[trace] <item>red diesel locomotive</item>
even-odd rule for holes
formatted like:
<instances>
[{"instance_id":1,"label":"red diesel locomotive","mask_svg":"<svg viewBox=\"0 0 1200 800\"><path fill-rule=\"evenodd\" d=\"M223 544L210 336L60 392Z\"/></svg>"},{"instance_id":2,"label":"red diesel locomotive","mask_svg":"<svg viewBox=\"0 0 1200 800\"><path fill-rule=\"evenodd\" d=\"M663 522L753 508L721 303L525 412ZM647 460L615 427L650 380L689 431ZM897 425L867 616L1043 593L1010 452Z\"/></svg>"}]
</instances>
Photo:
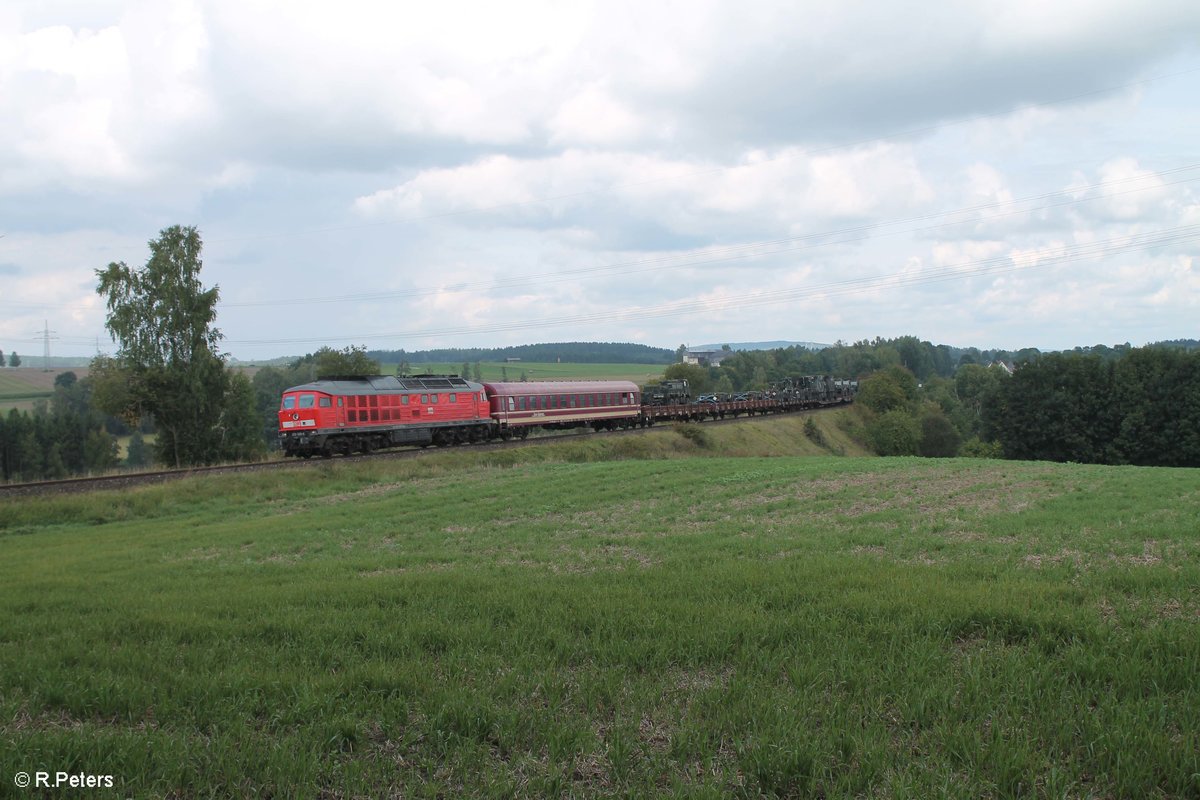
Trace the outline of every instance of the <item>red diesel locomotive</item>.
<instances>
[{"instance_id":1,"label":"red diesel locomotive","mask_svg":"<svg viewBox=\"0 0 1200 800\"><path fill-rule=\"evenodd\" d=\"M600 430L634 426L640 416L640 389L628 381L603 381L478 383L456 376L421 375L412 377L372 376L329 377L285 390L279 411L280 441L285 455L306 457L363 452L399 445L448 445L499 438L526 437L532 428L565 428L587 426Z\"/></svg>"}]
</instances>

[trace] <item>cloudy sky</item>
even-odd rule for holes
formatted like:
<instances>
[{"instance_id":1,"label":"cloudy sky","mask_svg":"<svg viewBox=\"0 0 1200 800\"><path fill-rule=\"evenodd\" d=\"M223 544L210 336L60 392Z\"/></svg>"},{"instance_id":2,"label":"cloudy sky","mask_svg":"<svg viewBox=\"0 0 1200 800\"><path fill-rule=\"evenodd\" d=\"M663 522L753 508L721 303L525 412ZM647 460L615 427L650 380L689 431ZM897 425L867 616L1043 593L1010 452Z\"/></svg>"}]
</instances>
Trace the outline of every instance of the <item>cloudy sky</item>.
<instances>
[{"instance_id":1,"label":"cloudy sky","mask_svg":"<svg viewBox=\"0 0 1200 800\"><path fill-rule=\"evenodd\" d=\"M1200 4L1193 0L998 0L963 2L512 2L496 3L6 0L0 17L0 349L39 356L44 325L54 332L53 354L112 352L94 271L115 260L142 266L148 241L170 224L196 225L204 236L204 283L221 287L218 326L232 355L249 361L353 344L383 349L500 345L563 340L635 341L657 346L782 339L834 342L908 334L957 346L1064 348L1200 336Z\"/></svg>"}]
</instances>

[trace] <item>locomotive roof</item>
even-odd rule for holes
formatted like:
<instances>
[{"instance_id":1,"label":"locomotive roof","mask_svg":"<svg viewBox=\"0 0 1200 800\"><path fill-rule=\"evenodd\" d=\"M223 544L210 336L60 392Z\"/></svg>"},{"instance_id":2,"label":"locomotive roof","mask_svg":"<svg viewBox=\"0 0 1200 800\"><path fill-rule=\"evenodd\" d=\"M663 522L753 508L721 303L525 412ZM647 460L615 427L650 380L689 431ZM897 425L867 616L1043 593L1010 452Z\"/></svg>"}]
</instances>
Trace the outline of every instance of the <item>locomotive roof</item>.
<instances>
[{"instance_id":1,"label":"locomotive roof","mask_svg":"<svg viewBox=\"0 0 1200 800\"><path fill-rule=\"evenodd\" d=\"M628 381L610 380L595 380L593 381L534 381L512 382L485 382L484 387L496 394L504 395L559 394L601 392L640 392L637 384Z\"/></svg>"},{"instance_id":2,"label":"locomotive roof","mask_svg":"<svg viewBox=\"0 0 1200 800\"><path fill-rule=\"evenodd\" d=\"M404 377L377 375L379 376L322 376L313 382L289 388L284 392L311 391L318 391L334 395L361 394L457 390L476 391L482 388L481 384L469 381L457 375L425 375Z\"/></svg>"}]
</instances>

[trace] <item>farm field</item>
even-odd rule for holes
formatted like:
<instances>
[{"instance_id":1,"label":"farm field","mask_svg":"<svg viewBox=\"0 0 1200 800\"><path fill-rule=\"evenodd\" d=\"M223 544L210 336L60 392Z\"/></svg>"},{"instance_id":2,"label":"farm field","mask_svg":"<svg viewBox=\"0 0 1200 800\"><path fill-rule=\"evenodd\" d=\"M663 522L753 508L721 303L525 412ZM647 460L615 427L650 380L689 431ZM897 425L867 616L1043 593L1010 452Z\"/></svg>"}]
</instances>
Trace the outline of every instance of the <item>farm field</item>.
<instances>
[{"instance_id":1,"label":"farm field","mask_svg":"<svg viewBox=\"0 0 1200 800\"><path fill-rule=\"evenodd\" d=\"M321 464L287 472L195 479L123 493L0 501L0 760L6 792L17 769L112 774L120 796L490 797L581 796L1179 797L1200 792L1200 471L990 461L803 457L702 457L694 439L667 430L647 444L580 442L487 454L458 450L416 460Z\"/></svg>"},{"instance_id":2,"label":"farm field","mask_svg":"<svg viewBox=\"0 0 1200 800\"><path fill-rule=\"evenodd\" d=\"M640 364L614 364L527 362L479 362L484 381L500 381L505 374L510 381L519 381L523 372L530 381L582 379L628 380L640 384L661 380L666 365ZM412 373L426 372L436 374L460 374L464 365L460 363L448 363L410 364ZM397 364L381 364L384 374L394 374Z\"/></svg>"},{"instance_id":3,"label":"farm field","mask_svg":"<svg viewBox=\"0 0 1200 800\"><path fill-rule=\"evenodd\" d=\"M36 367L0 368L0 413L6 413L13 408L26 411L32 410L35 402L40 399L49 399L53 393L55 378L65 370L53 369L48 372ZM79 378L86 374L87 368L73 370Z\"/></svg>"}]
</instances>

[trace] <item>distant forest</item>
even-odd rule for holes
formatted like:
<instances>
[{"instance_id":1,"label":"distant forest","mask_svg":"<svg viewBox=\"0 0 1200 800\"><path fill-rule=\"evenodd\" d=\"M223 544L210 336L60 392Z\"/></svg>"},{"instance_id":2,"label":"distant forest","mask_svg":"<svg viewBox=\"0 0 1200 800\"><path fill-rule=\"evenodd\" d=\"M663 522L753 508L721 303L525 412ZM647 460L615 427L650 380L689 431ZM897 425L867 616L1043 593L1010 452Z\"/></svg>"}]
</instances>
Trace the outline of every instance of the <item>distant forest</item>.
<instances>
[{"instance_id":1,"label":"distant forest","mask_svg":"<svg viewBox=\"0 0 1200 800\"><path fill-rule=\"evenodd\" d=\"M382 350L368 351L366 356L382 363L399 363L405 361L411 364L436 363L493 362L515 359L532 362L551 363L560 361L570 363L622 363L666 365L676 361L676 351L629 343L568 342L525 345L503 348L452 348L411 352L400 350L386 351Z\"/></svg>"}]
</instances>

